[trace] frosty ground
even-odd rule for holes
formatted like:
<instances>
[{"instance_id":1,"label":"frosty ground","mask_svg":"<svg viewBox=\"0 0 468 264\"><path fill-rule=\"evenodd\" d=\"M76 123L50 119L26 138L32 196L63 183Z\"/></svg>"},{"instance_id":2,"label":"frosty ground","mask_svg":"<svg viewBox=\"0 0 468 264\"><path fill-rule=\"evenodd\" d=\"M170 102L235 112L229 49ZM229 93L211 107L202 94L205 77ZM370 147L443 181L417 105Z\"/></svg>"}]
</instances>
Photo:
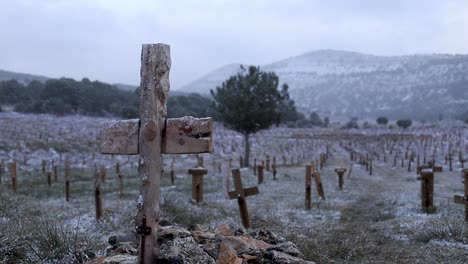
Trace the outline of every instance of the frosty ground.
<instances>
[{"instance_id":1,"label":"frosty ground","mask_svg":"<svg viewBox=\"0 0 468 264\"><path fill-rule=\"evenodd\" d=\"M364 166L350 162L348 153L336 142L326 142L322 139L298 139L297 135L335 134L335 130L273 128L256 134L252 139L252 159L264 160L266 155L275 156L279 165L277 179L273 180L272 172L266 172L264 183L258 186L261 194L247 198L253 228L266 228L296 243L307 259L320 263L466 263L468 259L468 228L463 219L464 207L453 203L453 195L463 193L460 163L454 161L452 173L439 155L437 164L444 166L444 171L435 174L434 213L427 214L420 209L421 184L414 169L410 172L400 166L393 167L392 162L374 161L373 175L369 175ZM61 248L87 248L99 254L105 254L108 236L132 232L139 185L136 157L100 155L97 130L99 122L106 119L77 116L64 118L45 115L23 115L3 112L0 116L0 160L8 161L14 159L18 162L18 194L14 196L10 187L9 174L2 175L0 210L0 261L13 260L24 261L59 258ZM194 206L191 201L191 177L186 170L197 165L195 155L164 156L164 173L161 186L161 216L164 221L184 226L200 224L212 229L225 223L241 226L237 200L226 199L229 159L232 167L238 166L243 147L241 135L216 124L214 133L215 153L203 155L208 174L204 179L204 202ZM320 200L314 187L312 191L313 199L311 211L304 208L304 184L305 166L324 152L326 143L330 144L329 158L321 172L326 200ZM107 167L107 176L103 185L105 217L100 223L94 219L94 164ZM50 189L41 173L41 160L53 161L59 165L59 179ZM64 193L63 160L69 156L72 165L71 202L65 202ZM333 169L343 166L353 166L350 178L345 177L344 191L338 190L338 178ZM241 170L244 187L258 185L251 167ZM118 179L114 167L116 162L120 163L124 178L124 196L120 198ZM175 157L175 185L171 184L169 174L170 164ZM50 245L54 245L58 250L50 250ZM353 131L357 133L371 133L368 131ZM282 157L287 157L285 166Z\"/></svg>"}]
</instances>

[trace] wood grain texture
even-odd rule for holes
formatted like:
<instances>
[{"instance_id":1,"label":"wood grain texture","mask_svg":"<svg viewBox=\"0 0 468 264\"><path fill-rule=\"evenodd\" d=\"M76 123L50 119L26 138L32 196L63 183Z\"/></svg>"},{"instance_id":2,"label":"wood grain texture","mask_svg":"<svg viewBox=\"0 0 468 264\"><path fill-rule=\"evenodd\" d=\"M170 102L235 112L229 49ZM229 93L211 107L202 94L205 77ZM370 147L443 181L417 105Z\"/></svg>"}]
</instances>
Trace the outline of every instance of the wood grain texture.
<instances>
[{"instance_id":1,"label":"wood grain texture","mask_svg":"<svg viewBox=\"0 0 468 264\"><path fill-rule=\"evenodd\" d=\"M212 152L212 118L205 118L183 117L177 118L167 119L162 135L162 147L161 152L165 154L184 154L207 153ZM128 120L106 121L100 124L100 144L102 154L113 154L134 155L138 154L139 130L140 119L132 119ZM156 135L156 130L155 122L148 122L143 129L142 134L153 142Z\"/></svg>"},{"instance_id":2,"label":"wood grain texture","mask_svg":"<svg viewBox=\"0 0 468 264\"><path fill-rule=\"evenodd\" d=\"M166 106L166 102L170 88L169 79L169 74L171 65L170 50L170 46L163 44L148 44L142 46L141 59L141 68L140 73L141 77L140 90L140 127L138 139L139 163L139 173L141 181L140 188L140 193L136 223L141 227L145 224L143 219L146 219L146 226L151 228L150 234L142 236L139 248L139 263L153 263L158 254L159 248L157 244L157 225L159 221L160 212L160 208L159 204L160 200L160 180L162 173L162 160L161 153L162 137L164 130L164 125L167 113Z\"/></svg>"}]
</instances>

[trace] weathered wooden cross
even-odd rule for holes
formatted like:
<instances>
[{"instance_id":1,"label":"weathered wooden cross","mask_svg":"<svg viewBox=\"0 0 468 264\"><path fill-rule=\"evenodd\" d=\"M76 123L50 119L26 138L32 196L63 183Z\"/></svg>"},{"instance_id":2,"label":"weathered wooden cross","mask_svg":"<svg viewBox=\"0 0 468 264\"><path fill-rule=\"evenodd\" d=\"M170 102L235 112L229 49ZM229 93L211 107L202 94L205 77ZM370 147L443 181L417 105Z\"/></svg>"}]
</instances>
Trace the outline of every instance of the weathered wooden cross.
<instances>
[{"instance_id":1,"label":"weathered wooden cross","mask_svg":"<svg viewBox=\"0 0 468 264\"><path fill-rule=\"evenodd\" d=\"M339 189L342 190L343 190L344 176L344 174L347 170L344 168L336 168L335 171L338 175L339 179Z\"/></svg>"},{"instance_id":2,"label":"weathered wooden cross","mask_svg":"<svg viewBox=\"0 0 468 264\"><path fill-rule=\"evenodd\" d=\"M433 202L434 182L434 171L431 169L425 169L421 170L421 204L423 209L427 212L429 212L429 210L434 208Z\"/></svg>"},{"instance_id":3,"label":"weathered wooden cross","mask_svg":"<svg viewBox=\"0 0 468 264\"><path fill-rule=\"evenodd\" d=\"M238 203L243 226L246 228L251 228L250 220L247 206L246 197L256 195L260 192L256 186L247 188L244 189L242 184L241 175L239 169L232 169L232 173L234 180L235 191L232 191L228 193L230 199L237 199Z\"/></svg>"},{"instance_id":4,"label":"weathered wooden cross","mask_svg":"<svg viewBox=\"0 0 468 264\"><path fill-rule=\"evenodd\" d=\"M199 167L197 168L190 169L189 168L188 173L192 175L192 202L197 204L203 201L203 177L206 173L207 175L207 170L203 168Z\"/></svg>"},{"instance_id":5,"label":"weathered wooden cross","mask_svg":"<svg viewBox=\"0 0 468 264\"><path fill-rule=\"evenodd\" d=\"M134 155L139 154L139 173L141 181L138 203L138 211L136 219L137 227L137 232L141 237L139 247L139 263L153 263L159 252L159 247L157 243L157 227L159 220L160 209L159 205L160 197L160 180L162 173L162 153L170 154L206 153L212 151L212 118L204 118L200 119L189 117L167 119L166 101L169 94L169 73L171 65L170 52L170 46L163 44L148 44L142 46L141 61L140 106L139 119L103 122L100 129L101 153L106 154L121 154Z\"/></svg>"},{"instance_id":6,"label":"weathered wooden cross","mask_svg":"<svg viewBox=\"0 0 468 264\"><path fill-rule=\"evenodd\" d=\"M454 202L457 203L465 205L465 220L468 224L468 169L464 169L463 171L464 177L464 196L460 195L454 195Z\"/></svg>"}]
</instances>

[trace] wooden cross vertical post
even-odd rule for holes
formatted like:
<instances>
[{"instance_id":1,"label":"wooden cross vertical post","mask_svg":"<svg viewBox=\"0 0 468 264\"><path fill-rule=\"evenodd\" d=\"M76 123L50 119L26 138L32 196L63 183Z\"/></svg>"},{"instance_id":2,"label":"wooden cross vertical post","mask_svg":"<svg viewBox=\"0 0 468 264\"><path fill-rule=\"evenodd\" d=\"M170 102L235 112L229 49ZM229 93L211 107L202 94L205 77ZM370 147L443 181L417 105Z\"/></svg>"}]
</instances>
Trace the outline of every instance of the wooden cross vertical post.
<instances>
[{"instance_id":1,"label":"wooden cross vertical post","mask_svg":"<svg viewBox=\"0 0 468 264\"><path fill-rule=\"evenodd\" d=\"M246 228L251 228L250 218L249 217L246 199L247 196L258 195L259 191L257 187L243 188L241 176L239 169L232 169L232 173L234 181L235 190L228 193L230 199L237 199L238 203L243 226Z\"/></svg>"},{"instance_id":2,"label":"wooden cross vertical post","mask_svg":"<svg viewBox=\"0 0 468 264\"><path fill-rule=\"evenodd\" d=\"M465 207L465 220L468 224L468 169L464 169L463 171L464 177L464 196L459 195L455 195L454 198L454 202L459 204L463 204Z\"/></svg>"},{"instance_id":3,"label":"wooden cross vertical post","mask_svg":"<svg viewBox=\"0 0 468 264\"><path fill-rule=\"evenodd\" d=\"M139 119L103 122L100 129L101 153L106 154L114 154L139 155L139 164L138 169L141 181L140 194L138 198L136 222L136 230L140 237L139 250L139 263L152 264L159 254L159 247L157 243L157 228L160 212L160 183L163 167L161 154L187 154L206 153L212 151L212 118L203 118L199 119L190 117L167 119L166 101L169 94L169 73L171 65L170 52L170 46L163 44L148 44L142 46L141 61L140 106Z\"/></svg>"},{"instance_id":4,"label":"wooden cross vertical post","mask_svg":"<svg viewBox=\"0 0 468 264\"><path fill-rule=\"evenodd\" d=\"M195 168L187 170L189 171L187 172L192 175L192 202L197 204L203 201L203 177L206 173L207 175L207 170L203 168Z\"/></svg>"}]
</instances>

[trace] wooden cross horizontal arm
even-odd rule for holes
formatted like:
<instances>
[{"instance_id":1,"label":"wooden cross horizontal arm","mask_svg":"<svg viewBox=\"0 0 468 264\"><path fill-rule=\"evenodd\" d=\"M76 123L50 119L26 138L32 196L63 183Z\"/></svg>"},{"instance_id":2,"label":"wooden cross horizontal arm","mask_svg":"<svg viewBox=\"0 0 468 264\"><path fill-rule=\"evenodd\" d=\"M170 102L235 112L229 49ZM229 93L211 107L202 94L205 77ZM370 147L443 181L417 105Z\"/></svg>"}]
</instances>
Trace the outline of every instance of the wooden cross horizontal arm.
<instances>
[{"instance_id":1,"label":"wooden cross horizontal arm","mask_svg":"<svg viewBox=\"0 0 468 264\"><path fill-rule=\"evenodd\" d=\"M259 194L259 190L258 187L254 186L255 187L251 187L243 189L244 195L245 197L250 196L256 195ZM228 194L230 199L234 199L238 198L239 195L237 191L229 191Z\"/></svg>"},{"instance_id":2,"label":"wooden cross horizontal arm","mask_svg":"<svg viewBox=\"0 0 468 264\"><path fill-rule=\"evenodd\" d=\"M212 151L212 118L203 118L183 117L177 118L167 119L162 137L162 148L161 152L164 154L184 154L207 153ZM131 119L129 120L107 121L102 122L100 128L100 145L102 154L115 154L134 155L139 154L138 143L140 131L140 119ZM147 133L152 133L151 128L146 127L142 129L150 131Z\"/></svg>"},{"instance_id":3,"label":"wooden cross horizontal arm","mask_svg":"<svg viewBox=\"0 0 468 264\"><path fill-rule=\"evenodd\" d=\"M207 174L207 170L203 168L191 168L193 169L189 169L188 172L189 174L196 175L202 175Z\"/></svg>"},{"instance_id":4,"label":"wooden cross horizontal arm","mask_svg":"<svg viewBox=\"0 0 468 264\"><path fill-rule=\"evenodd\" d=\"M465 196L459 195L454 195L454 201L455 203L468 205L468 197L466 194Z\"/></svg>"}]
</instances>

